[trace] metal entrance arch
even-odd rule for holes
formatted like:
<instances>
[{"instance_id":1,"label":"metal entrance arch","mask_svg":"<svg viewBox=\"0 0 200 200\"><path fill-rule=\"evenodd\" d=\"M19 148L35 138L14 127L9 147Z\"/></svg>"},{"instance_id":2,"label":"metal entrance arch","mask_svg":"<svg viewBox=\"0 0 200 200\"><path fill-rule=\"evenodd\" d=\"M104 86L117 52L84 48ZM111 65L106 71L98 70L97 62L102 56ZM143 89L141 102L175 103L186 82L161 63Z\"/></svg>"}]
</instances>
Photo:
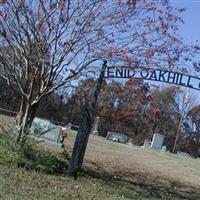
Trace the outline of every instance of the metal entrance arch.
<instances>
[{"instance_id":1,"label":"metal entrance arch","mask_svg":"<svg viewBox=\"0 0 200 200\"><path fill-rule=\"evenodd\" d=\"M200 78L184 73L176 72L163 69L143 68L139 67L135 68L125 67L107 67L106 72L104 76L104 78L135 78L147 80L154 81L162 82L176 85L189 88L200 91Z\"/></svg>"}]
</instances>

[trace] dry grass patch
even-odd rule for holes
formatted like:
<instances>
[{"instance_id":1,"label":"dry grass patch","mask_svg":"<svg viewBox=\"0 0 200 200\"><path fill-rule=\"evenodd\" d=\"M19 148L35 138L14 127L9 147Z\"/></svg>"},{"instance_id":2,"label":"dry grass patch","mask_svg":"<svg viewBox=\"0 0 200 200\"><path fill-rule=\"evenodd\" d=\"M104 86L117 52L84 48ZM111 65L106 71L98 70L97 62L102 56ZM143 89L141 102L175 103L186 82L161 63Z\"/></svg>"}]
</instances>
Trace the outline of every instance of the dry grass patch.
<instances>
[{"instance_id":1,"label":"dry grass patch","mask_svg":"<svg viewBox=\"0 0 200 200\"><path fill-rule=\"evenodd\" d=\"M197 189L196 188L200 189L200 160L196 159L180 157L176 155L169 153L163 154L157 151L144 149L140 147L136 146L131 147L127 145L116 143L108 141L104 138L92 135L91 134L85 156L84 165L85 166L98 171L98 170L103 171L109 174L117 177L123 179L143 184L162 185L168 186L175 189L175 191L177 186L182 191L192 191L196 193ZM72 131L66 143L68 147L72 148L75 138L76 132Z\"/></svg>"}]
</instances>

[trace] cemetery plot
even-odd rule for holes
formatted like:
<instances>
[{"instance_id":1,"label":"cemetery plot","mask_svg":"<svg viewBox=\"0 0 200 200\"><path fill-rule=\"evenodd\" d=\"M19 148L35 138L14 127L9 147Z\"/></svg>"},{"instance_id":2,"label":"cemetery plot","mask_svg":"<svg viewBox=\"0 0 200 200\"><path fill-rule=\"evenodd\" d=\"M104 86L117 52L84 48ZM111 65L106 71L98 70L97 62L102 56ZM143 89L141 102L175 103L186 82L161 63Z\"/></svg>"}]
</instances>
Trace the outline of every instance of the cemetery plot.
<instances>
[{"instance_id":1,"label":"cemetery plot","mask_svg":"<svg viewBox=\"0 0 200 200\"><path fill-rule=\"evenodd\" d=\"M194 159L167 153L166 151L164 154L156 150L142 148L134 145L130 146L126 144L117 143L107 140L104 138L97 136L91 134L86 152L86 156L84 162L84 166L94 171L103 175L108 174L116 178L116 180L125 180L130 181L137 185L151 185L150 191L154 187L165 188L167 192L171 190L178 192L187 199L198 191L196 188L200 189L200 159ZM65 141L65 145L68 150L72 149L76 135L76 131L70 130L67 138ZM41 143L41 148L49 149L54 152L62 152L63 150L56 145L45 143ZM9 123L15 120L6 117L6 121ZM0 120L5 119L4 117L0 116Z\"/></svg>"},{"instance_id":2,"label":"cemetery plot","mask_svg":"<svg viewBox=\"0 0 200 200\"><path fill-rule=\"evenodd\" d=\"M120 133L112 132L108 132L106 138L108 140L112 140L110 141L121 143L125 143L123 144L127 143L128 139L129 138L125 135Z\"/></svg>"},{"instance_id":3,"label":"cemetery plot","mask_svg":"<svg viewBox=\"0 0 200 200\"><path fill-rule=\"evenodd\" d=\"M151 149L147 149L136 146L135 145L131 146L125 144L117 143L107 140L104 138L93 135L90 135L85 157L84 166L89 167L95 170L101 171L102 170L110 174L113 174L117 176L132 180L135 179L135 175L139 175L140 177L137 181L156 183L158 181L165 182L165 184L170 184L170 182L176 183L185 187L195 187L200 188L200 159L193 159L180 156L166 152L165 153L161 152L166 150L164 145L160 151ZM75 140L76 132L72 131L65 143L67 147L71 149Z\"/></svg>"}]
</instances>

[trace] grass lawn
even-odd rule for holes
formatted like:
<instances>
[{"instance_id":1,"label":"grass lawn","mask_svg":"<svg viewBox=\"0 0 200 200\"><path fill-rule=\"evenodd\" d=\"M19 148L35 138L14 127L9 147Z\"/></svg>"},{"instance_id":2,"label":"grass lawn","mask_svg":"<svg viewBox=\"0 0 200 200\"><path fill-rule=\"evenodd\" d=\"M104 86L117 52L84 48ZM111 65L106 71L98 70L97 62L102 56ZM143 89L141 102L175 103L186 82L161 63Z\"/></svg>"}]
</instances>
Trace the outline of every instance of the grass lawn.
<instances>
[{"instance_id":1,"label":"grass lawn","mask_svg":"<svg viewBox=\"0 0 200 200\"><path fill-rule=\"evenodd\" d=\"M101 200L110 199L139 199L139 195L136 194L136 192L130 190L122 187L120 188L116 188L107 184L100 180L86 176L81 177L76 181L71 178L67 176L61 176L49 175L41 173L25 171L24 169L20 169L13 167L9 167L0 165L1 168L0 173L0 199L4 200L8 199L11 200L20 199L18 200L27 199L46 199L50 200L69 199L103 199Z\"/></svg>"},{"instance_id":2,"label":"grass lawn","mask_svg":"<svg viewBox=\"0 0 200 200\"><path fill-rule=\"evenodd\" d=\"M139 200L154 199L167 199L172 200L177 199L187 199L196 200L200 199L200 160L194 159L183 158L170 154L162 154L155 151L143 149L137 146L129 146L108 141L100 137L91 135L90 138L84 161L84 166L76 181L64 173L60 174L47 173L39 170L27 170L16 165L16 153L12 149L8 149L3 140L0 140L0 199L51 199L81 199L110 200L115 199L119 200L124 199L135 199ZM57 155L63 151L56 146L39 145L40 150L47 151ZM66 148L71 151L76 134L75 132L71 131L66 141ZM0 116L0 126L7 126L13 124L13 119L8 117ZM38 169L43 169L43 165Z\"/></svg>"},{"instance_id":3,"label":"grass lawn","mask_svg":"<svg viewBox=\"0 0 200 200\"><path fill-rule=\"evenodd\" d=\"M84 162L84 166L90 167L96 170L100 169L110 174L114 174L119 176L126 177L127 174L137 174L144 175L145 179L153 179L163 181L169 181L176 182L188 186L200 188L200 159L187 158L178 156L174 154L168 153L163 154L158 151L144 149L138 146L130 146L109 141L104 138L92 135L90 135L89 143L87 148ZM67 139L66 146L72 149L76 134L72 130L72 132Z\"/></svg>"}]
</instances>

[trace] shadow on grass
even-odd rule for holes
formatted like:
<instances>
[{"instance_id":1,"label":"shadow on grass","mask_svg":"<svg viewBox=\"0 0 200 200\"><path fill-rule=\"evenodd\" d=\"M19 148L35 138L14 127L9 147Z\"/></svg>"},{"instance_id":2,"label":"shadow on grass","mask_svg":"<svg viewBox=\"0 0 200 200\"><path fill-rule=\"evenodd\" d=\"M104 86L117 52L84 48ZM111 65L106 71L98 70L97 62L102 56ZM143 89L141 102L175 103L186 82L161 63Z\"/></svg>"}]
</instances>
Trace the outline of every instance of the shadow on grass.
<instances>
[{"instance_id":1,"label":"shadow on grass","mask_svg":"<svg viewBox=\"0 0 200 200\"><path fill-rule=\"evenodd\" d=\"M196 189L192 187L182 185L178 183L174 182L165 181L165 183L162 183L157 180L149 179L143 175L142 175L126 172L116 173L118 174L117 176L109 174L101 170L96 171L86 168L84 168L84 169L80 171L79 177L83 176L87 176L93 178L99 179L103 181L103 183L109 186L113 187L117 189L123 189L125 188L136 193L137 193L138 197L142 196L144 198L149 198L149 197L157 199L176 199L195 200L200 199L200 192ZM125 178L124 177L129 177L127 178L129 179Z\"/></svg>"}]
</instances>

